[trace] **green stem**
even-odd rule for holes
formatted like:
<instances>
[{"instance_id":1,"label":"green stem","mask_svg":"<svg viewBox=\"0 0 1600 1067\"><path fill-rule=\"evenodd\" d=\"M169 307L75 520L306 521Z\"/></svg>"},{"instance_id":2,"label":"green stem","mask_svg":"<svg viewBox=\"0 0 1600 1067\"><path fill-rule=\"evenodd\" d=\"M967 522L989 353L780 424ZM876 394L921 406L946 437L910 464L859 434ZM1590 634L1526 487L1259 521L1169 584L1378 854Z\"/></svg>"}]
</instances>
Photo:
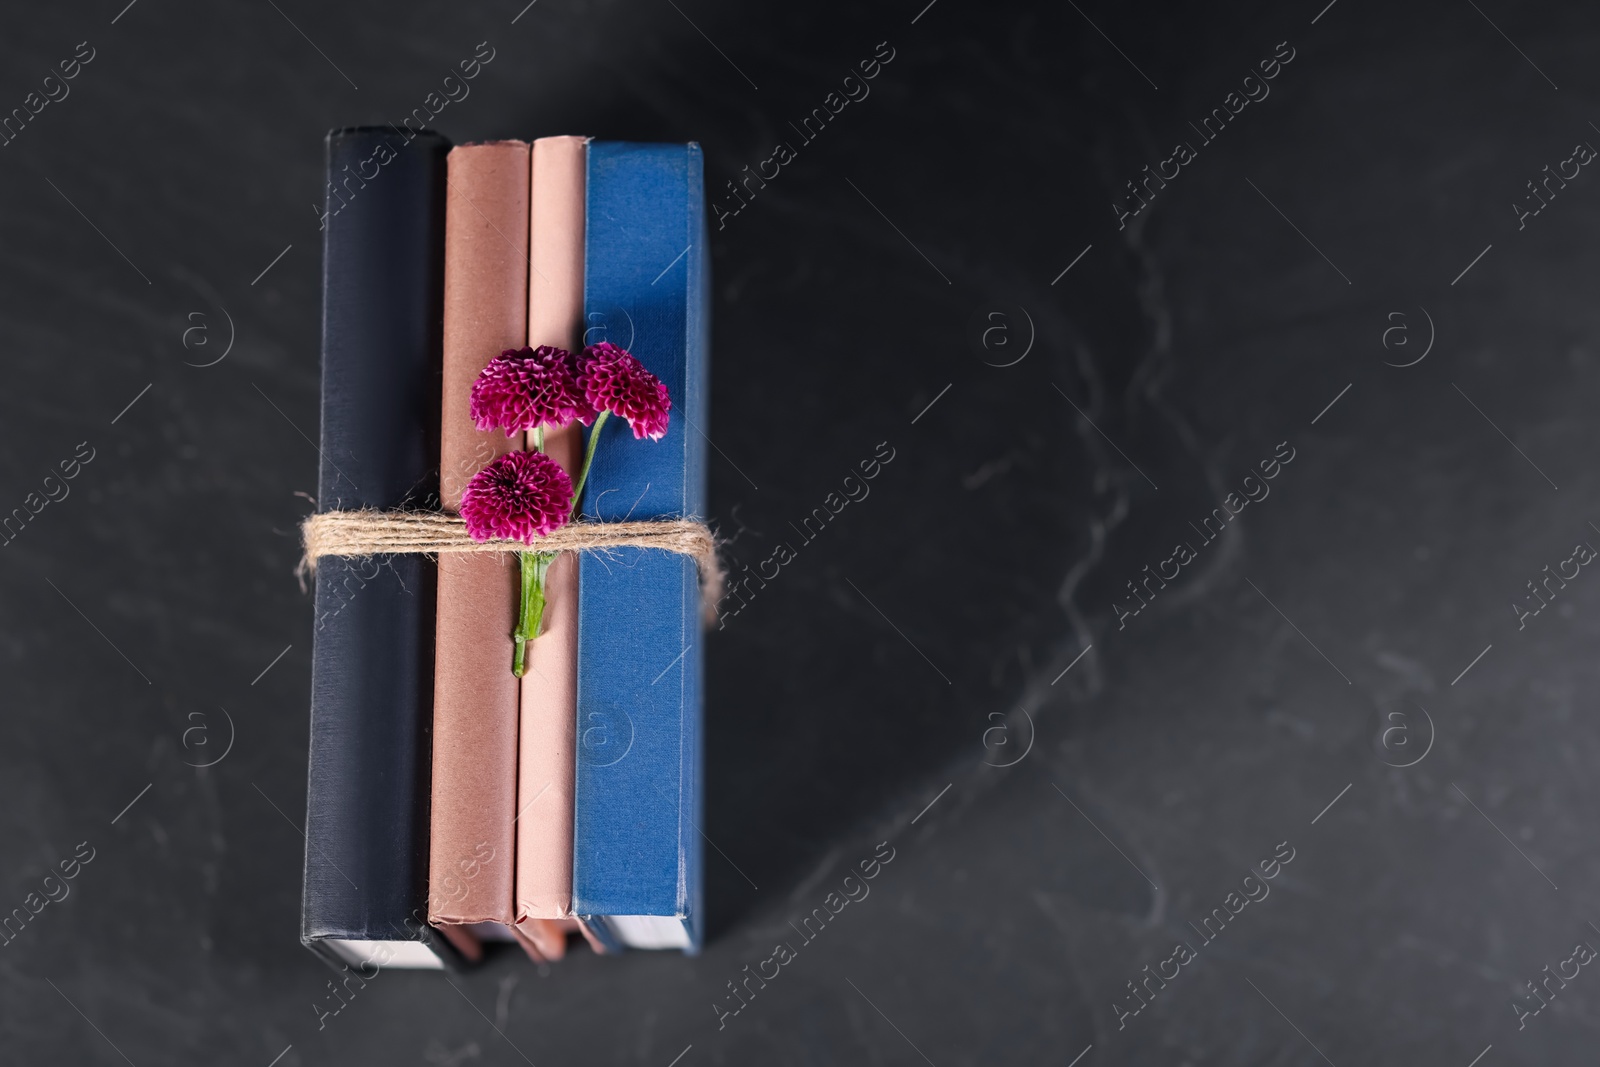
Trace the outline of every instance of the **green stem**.
<instances>
[{"instance_id":1,"label":"green stem","mask_svg":"<svg viewBox=\"0 0 1600 1067\"><path fill-rule=\"evenodd\" d=\"M544 585L549 566L555 558L555 554L538 552L519 552L521 579L521 600L518 625L513 634L514 642L513 674L520 678L526 673L526 644L539 635L545 604Z\"/></svg>"},{"instance_id":2,"label":"green stem","mask_svg":"<svg viewBox=\"0 0 1600 1067\"><path fill-rule=\"evenodd\" d=\"M581 509L582 492L587 479L605 421L609 416L609 412L602 411L597 416L590 430L582 464L575 482L571 519L576 519Z\"/></svg>"},{"instance_id":3,"label":"green stem","mask_svg":"<svg viewBox=\"0 0 1600 1067\"><path fill-rule=\"evenodd\" d=\"M514 645L513 675L519 678L526 674L526 644L538 636L545 604L544 581L551 561L555 558L553 554L533 552L518 552L521 583L518 623L513 633ZM545 451L545 429L542 423L531 430L533 450L541 453Z\"/></svg>"}]
</instances>

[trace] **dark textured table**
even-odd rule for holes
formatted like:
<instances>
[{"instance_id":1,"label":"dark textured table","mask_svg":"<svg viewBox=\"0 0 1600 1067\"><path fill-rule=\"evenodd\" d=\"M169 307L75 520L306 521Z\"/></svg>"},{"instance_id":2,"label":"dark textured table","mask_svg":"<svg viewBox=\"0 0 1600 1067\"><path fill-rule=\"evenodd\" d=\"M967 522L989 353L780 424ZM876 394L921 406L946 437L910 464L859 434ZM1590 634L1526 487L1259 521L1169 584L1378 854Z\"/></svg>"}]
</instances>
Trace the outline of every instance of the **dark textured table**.
<instances>
[{"instance_id":1,"label":"dark textured table","mask_svg":"<svg viewBox=\"0 0 1600 1067\"><path fill-rule=\"evenodd\" d=\"M1594 705L1600 581L1585 567L1600 539L1594 467L1600 214L1594 13L1555 3L1123 5L750 5L681 0L424 5L267 3L227 6L118 1L11 11L4 36L0 165L0 318L8 370L0 406L6 732L0 750L0 908L24 910L0 944L0 1062L93 1064L1061 1064L1592 1064L1600 981L1584 967L1600 940ZM703 143L716 199L712 502L736 565L757 568L786 540L796 554L709 642L709 940L703 956L575 954L546 969L505 953L463 977L386 971L329 1014L328 970L298 945L311 607L292 575L316 466L322 132L330 126L402 119L483 42L493 59L433 123L456 141L565 132ZM864 497L801 535L803 521L874 455L889 456ZM778 166L736 199L724 183Z\"/></svg>"}]
</instances>

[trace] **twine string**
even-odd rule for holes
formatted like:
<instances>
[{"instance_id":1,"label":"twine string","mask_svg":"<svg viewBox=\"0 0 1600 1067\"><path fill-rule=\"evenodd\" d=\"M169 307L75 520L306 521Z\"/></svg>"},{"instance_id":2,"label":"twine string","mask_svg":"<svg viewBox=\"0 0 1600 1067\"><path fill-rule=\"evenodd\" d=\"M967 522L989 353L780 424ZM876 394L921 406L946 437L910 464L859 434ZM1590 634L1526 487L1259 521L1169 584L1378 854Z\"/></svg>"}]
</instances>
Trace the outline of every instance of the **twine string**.
<instances>
[{"instance_id":1,"label":"twine string","mask_svg":"<svg viewBox=\"0 0 1600 1067\"><path fill-rule=\"evenodd\" d=\"M514 540L475 541L468 535L464 520L456 515L432 512L355 510L311 514L301 524L304 555L296 571L303 576L314 574L322 556L361 557L385 554L503 553L510 552L600 552L622 548L657 549L694 558L699 571L703 602L709 615L721 596L723 576L714 535L705 523L693 520L660 520L613 522L583 522L568 524L529 544Z\"/></svg>"}]
</instances>

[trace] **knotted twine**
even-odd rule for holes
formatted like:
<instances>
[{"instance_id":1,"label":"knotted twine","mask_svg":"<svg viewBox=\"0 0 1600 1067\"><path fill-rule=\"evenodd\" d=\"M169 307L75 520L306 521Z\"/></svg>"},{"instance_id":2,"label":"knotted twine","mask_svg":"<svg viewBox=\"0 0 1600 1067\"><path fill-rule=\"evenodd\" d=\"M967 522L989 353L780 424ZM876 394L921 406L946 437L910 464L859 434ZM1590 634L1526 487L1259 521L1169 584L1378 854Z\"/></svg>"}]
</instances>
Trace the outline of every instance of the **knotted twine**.
<instances>
[{"instance_id":1,"label":"knotted twine","mask_svg":"<svg viewBox=\"0 0 1600 1067\"><path fill-rule=\"evenodd\" d=\"M658 520L611 522L582 522L565 525L530 544L508 539L473 540L460 516L434 512L362 510L315 513L302 521L303 556L296 573L314 575L318 560L324 556L361 557L385 554L413 554L530 552L555 553L567 551L600 553L619 548L657 549L693 558L698 568L706 621L714 620L724 580L714 535L706 524L692 520Z\"/></svg>"}]
</instances>

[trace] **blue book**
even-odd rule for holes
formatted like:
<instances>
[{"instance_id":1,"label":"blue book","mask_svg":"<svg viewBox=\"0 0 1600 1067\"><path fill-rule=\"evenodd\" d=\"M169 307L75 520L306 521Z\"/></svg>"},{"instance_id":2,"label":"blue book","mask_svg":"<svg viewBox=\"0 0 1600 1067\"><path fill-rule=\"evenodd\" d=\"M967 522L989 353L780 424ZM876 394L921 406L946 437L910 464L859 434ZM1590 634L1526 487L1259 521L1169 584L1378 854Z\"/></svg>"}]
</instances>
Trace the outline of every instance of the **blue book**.
<instances>
[{"instance_id":1,"label":"blue book","mask_svg":"<svg viewBox=\"0 0 1600 1067\"><path fill-rule=\"evenodd\" d=\"M698 950L702 936L702 807L703 632L698 570L693 559L659 550L623 549L605 554L584 553L580 563L573 909L603 939L633 947ZM660 441L636 440L622 418L607 420L585 490L582 515L592 522L705 516L707 455L703 429L708 422L709 282L702 153L697 144L662 145L595 141L588 147L585 255L585 345L608 341L630 351L668 387L672 401L669 431Z\"/></svg>"}]
</instances>

